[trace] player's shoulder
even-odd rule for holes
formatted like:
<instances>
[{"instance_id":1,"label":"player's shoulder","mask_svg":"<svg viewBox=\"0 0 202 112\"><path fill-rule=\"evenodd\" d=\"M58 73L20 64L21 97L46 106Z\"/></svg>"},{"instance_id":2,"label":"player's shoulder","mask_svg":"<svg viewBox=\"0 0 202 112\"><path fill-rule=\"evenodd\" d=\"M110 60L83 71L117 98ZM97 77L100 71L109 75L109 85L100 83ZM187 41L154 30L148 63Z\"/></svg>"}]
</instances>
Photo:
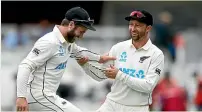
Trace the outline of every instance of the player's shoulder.
<instances>
[{"instance_id":1,"label":"player's shoulder","mask_svg":"<svg viewBox=\"0 0 202 112\"><path fill-rule=\"evenodd\" d=\"M151 49L153 53L155 56L156 57L160 56L160 55L164 56L164 55L161 49L159 49L156 45L152 44L150 49Z\"/></svg>"},{"instance_id":2,"label":"player's shoulder","mask_svg":"<svg viewBox=\"0 0 202 112\"><path fill-rule=\"evenodd\" d=\"M156 45L152 44L151 48L155 53L159 54L163 54L162 50L157 47Z\"/></svg>"},{"instance_id":3,"label":"player's shoulder","mask_svg":"<svg viewBox=\"0 0 202 112\"><path fill-rule=\"evenodd\" d=\"M35 42L35 46L48 47L56 47L57 45L57 41L53 32L50 32L41 37Z\"/></svg>"},{"instance_id":4,"label":"player's shoulder","mask_svg":"<svg viewBox=\"0 0 202 112\"><path fill-rule=\"evenodd\" d=\"M119 48L124 48L125 46L130 44L131 40L131 39L123 41L122 41L115 44L114 47Z\"/></svg>"},{"instance_id":5,"label":"player's shoulder","mask_svg":"<svg viewBox=\"0 0 202 112\"><path fill-rule=\"evenodd\" d=\"M39 38L36 42L37 44L37 42L40 43L45 43L56 44L57 40L58 39L54 37L56 37L54 33L52 32L50 32L46 34Z\"/></svg>"}]
</instances>

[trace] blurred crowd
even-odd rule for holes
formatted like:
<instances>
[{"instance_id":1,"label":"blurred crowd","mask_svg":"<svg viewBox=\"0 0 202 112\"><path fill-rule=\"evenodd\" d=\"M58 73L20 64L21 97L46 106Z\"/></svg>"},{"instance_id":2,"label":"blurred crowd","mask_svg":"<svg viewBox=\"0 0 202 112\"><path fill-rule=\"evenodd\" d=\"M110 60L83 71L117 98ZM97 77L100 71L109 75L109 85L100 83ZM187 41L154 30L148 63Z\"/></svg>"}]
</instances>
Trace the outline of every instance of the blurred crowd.
<instances>
[{"instance_id":1,"label":"blurred crowd","mask_svg":"<svg viewBox=\"0 0 202 112\"><path fill-rule=\"evenodd\" d=\"M4 49L8 49L11 50L17 48L19 46L25 46L29 43L31 42L29 41L35 41L40 37L49 32L52 30L52 25L47 19L44 19L40 20L38 25L40 29L40 31L38 35L36 36L38 37L29 34L25 29L27 27L23 27L23 25L16 24L15 28L11 28L7 29L6 33L2 33L1 36L3 41L2 41L4 46L2 46L6 48Z\"/></svg>"},{"instance_id":2,"label":"blurred crowd","mask_svg":"<svg viewBox=\"0 0 202 112\"><path fill-rule=\"evenodd\" d=\"M197 83L197 87L196 92L194 95L193 99L190 99L193 101L189 101L189 93L187 89L187 88L180 86L176 80L171 76L170 72L165 72L165 74L164 76L159 82L155 88L152 95L153 99L153 104L150 106L152 110L171 111L187 111L188 107L188 103L193 102L195 105L197 109L195 110L200 111L202 111L202 77L196 72L193 73L193 77L194 79Z\"/></svg>"},{"instance_id":3,"label":"blurred crowd","mask_svg":"<svg viewBox=\"0 0 202 112\"><path fill-rule=\"evenodd\" d=\"M190 97L190 91L186 86L182 86L173 76L171 70L167 68L164 72L164 74L159 82L155 88L152 95L153 99L153 104L149 106L151 110L172 111L184 111L188 110L190 103L194 104L197 111L202 111L202 78L200 72L193 70L192 77L196 83L196 90L193 96L194 97ZM182 35L177 31L173 30L172 23L173 18L171 13L166 11L160 13L158 17L159 22L153 26L152 39L153 43L161 49L162 49L171 64L174 65L177 59L177 49L184 48L185 46L185 41ZM2 33L2 45L3 50L7 49L8 50L13 50L19 46L25 46L31 42L35 42L38 38L51 31L54 25L47 20L48 19L44 19L39 22L39 29L40 33L36 36L31 35L25 31L21 25L17 25L17 28L13 29L9 29L7 33ZM75 85L62 83L59 87L57 94L66 99L72 101L78 97ZM93 87L86 92L83 96L93 102L97 94L97 90ZM104 96L109 92L112 82L108 81L104 83L103 88L105 92ZM104 101L105 97L103 97L100 102ZM16 73L14 79L16 81Z\"/></svg>"}]
</instances>

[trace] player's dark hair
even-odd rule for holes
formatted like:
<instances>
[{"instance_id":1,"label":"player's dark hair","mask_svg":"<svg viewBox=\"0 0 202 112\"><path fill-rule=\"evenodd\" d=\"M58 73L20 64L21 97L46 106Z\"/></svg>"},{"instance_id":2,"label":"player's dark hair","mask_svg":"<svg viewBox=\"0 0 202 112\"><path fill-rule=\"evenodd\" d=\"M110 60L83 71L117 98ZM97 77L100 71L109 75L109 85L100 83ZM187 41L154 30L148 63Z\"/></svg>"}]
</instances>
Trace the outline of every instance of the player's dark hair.
<instances>
[{"instance_id":1,"label":"player's dark hair","mask_svg":"<svg viewBox=\"0 0 202 112\"><path fill-rule=\"evenodd\" d=\"M66 19L63 19L61 23L62 26L66 26L69 25L70 21Z\"/></svg>"}]
</instances>

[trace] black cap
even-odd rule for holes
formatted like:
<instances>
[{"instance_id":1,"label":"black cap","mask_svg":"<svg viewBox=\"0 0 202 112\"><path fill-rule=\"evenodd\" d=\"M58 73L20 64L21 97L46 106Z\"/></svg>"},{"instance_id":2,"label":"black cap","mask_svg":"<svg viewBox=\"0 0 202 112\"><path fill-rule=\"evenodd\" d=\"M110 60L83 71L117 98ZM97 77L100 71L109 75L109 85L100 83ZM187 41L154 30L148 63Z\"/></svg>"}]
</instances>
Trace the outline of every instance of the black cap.
<instances>
[{"instance_id":1,"label":"black cap","mask_svg":"<svg viewBox=\"0 0 202 112\"><path fill-rule=\"evenodd\" d=\"M75 21L75 23L83 26L91 30L96 31L96 30L93 26L94 20L91 20L89 15L87 11L84 9L80 7L75 7L70 9L66 12L65 16L65 20L66 19L70 21Z\"/></svg>"},{"instance_id":2,"label":"black cap","mask_svg":"<svg viewBox=\"0 0 202 112\"><path fill-rule=\"evenodd\" d=\"M144 23L148 25L151 25L152 27L153 23L153 19L152 15L148 12L144 10L136 10L132 12L131 12L130 16L125 17L125 20L130 21L132 18L132 20L136 20L140 22Z\"/></svg>"}]
</instances>

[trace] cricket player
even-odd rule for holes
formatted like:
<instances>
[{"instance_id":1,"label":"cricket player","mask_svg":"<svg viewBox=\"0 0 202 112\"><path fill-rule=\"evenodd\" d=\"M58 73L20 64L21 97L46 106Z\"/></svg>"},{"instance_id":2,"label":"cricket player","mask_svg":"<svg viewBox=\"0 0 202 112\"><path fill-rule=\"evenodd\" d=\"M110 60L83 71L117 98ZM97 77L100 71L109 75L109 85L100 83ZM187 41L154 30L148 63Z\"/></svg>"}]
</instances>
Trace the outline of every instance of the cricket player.
<instances>
[{"instance_id":1,"label":"cricket player","mask_svg":"<svg viewBox=\"0 0 202 112\"><path fill-rule=\"evenodd\" d=\"M37 41L27 57L23 60L19 66L17 78L17 96L16 105L17 111L40 111L40 112L44 111L65 112L80 112L82 111L69 102L63 99L56 95L56 90L57 90L66 67L66 64L72 53L76 53L84 51L88 51L87 49L77 46L74 42L76 38L82 38L84 33L89 29L95 31L95 28L92 26L93 22L90 18L88 13L83 8L79 7L75 7L68 10L65 15L65 18L62 20L61 25L56 25L52 32L48 33L39 39ZM95 54L92 53L86 57L90 59L102 63L115 58L108 56L102 56ZM80 55L76 58L86 56L80 53Z\"/></svg>"},{"instance_id":2,"label":"cricket player","mask_svg":"<svg viewBox=\"0 0 202 112\"><path fill-rule=\"evenodd\" d=\"M93 78L96 80L101 81L107 78L114 79L113 84L111 88L111 92L107 96L105 101L101 107L96 112L133 112L137 111L144 112L149 112L149 106L152 102L151 94L159 79L164 67L164 55L162 51L154 45L152 43L148 35L149 32L152 28L153 23L153 19L152 15L148 12L143 10L136 10L131 12L130 16L124 18L129 22L129 31L131 39L115 44L110 50L109 55L117 58L114 62L114 65L112 65L103 72L96 73L92 70L89 70L89 64L88 59L84 58L77 61L84 69L87 74L91 74L92 77L95 73L98 76Z\"/></svg>"}]
</instances>

